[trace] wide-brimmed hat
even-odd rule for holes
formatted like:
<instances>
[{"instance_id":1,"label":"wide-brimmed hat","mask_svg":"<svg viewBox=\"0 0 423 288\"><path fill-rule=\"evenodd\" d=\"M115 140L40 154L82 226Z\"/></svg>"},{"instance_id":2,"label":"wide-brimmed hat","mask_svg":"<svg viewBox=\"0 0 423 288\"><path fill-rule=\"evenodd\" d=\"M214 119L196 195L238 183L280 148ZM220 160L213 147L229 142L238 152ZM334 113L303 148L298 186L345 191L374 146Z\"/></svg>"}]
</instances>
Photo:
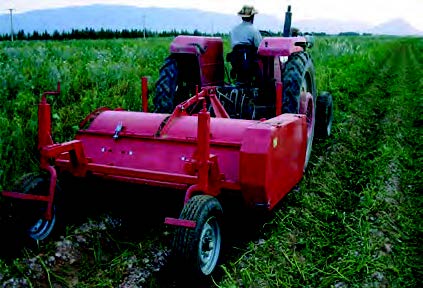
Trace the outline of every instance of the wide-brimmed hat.
<instances>
[{"instance_id":1,"label":"wide-brimmed hat","mask_svg":"<svg viewBox=\"0 0 423 288\"><path fill-rule=\"evenodd\" d=\"M250 17L258 13L258 11L252 6L244 5L240 11L238 13L239 16L244 17Z\"/></svg>"}]
</instances>

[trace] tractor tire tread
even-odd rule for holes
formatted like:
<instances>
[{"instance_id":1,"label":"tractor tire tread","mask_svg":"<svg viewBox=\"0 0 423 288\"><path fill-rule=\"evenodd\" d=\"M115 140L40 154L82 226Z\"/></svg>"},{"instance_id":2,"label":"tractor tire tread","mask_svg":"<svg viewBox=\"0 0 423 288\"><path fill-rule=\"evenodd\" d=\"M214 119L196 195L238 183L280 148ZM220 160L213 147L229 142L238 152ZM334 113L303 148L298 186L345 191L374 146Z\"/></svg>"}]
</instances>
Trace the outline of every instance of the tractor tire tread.
<instances>
[{"instance_id":1,"label":"tractor tire tread","mask_svg":"<svg viewBox=\"0 0 423 288\"><path fill-rule=\"evenodd\" d=\"M306 69L312 74L313 80L312 86L312 90L313 97L317 97L315 96L314 71L314 67L311 59L308 54L304 52L300 52L291 55L288 61L285 65L283 72L283 112L286 113L299 113L299 101L301 90L301 86ZM305 64L302 62L305 61Z\"/></svg>"},{"instance_id":2,"label":"tractor tire tread","mask_svg":"<svg viewBox=\"0 0 423 288\"><path fill-rule=\"evenodd\" d=\"M327 92L322 92L317 99L316 110L316 136L321 139L330 137L331 133L331 128L333 120L333 98L331 94Z\"/></svg>"},{"instance_id":3,"label":"tractor tire tread","mask_svg":"<svg viewBox=\"0 0 423 288\"><path fill-rule=\"evenodd\" d=\"M153 101L155 108L155 113L171 113L173 109L174 101L175 97L178 78L178 68L176 59L171 57L167 57L163 65L160 69L160 74L159 78L156 83L156 92Z\"/></svg>"},{"instance_id":4,"label":"tractor tire tread","mask_svg":"<svg viewBox=\"0 0 423 288\"><path fill-rule=\"evenodd\" d=\"M217 199L208 195L198 195L192 197L184 207L180 215L180 219L196 221L197 226L193 229L182 227L177 227L175 233L174 240L172 244L173 256L179 260L188 263L188 269L196 275L201 277L201 272L196 269L197 253L197 247L202 227L208 216L213 214L220 218L223 213L221 206Z\"/></svg>"},{"instance_id":5,"label":"tractor tire tread","mask_svg":"<svg viewBox=\"0 0 423 288\"><path fill-rule=\"evenodd\" d=\"M32 194L40 196L47 196L49 192L49 176L45 173L36 173L29 173L24 175L14 183L13 190L25 194ZM10 212L15 220L13 220L17 227L15 228L23 228L27 225L26 217L43 205L46 205L41 202L24 201L12 199L9 202L9 206ZM59 210L55 209L56 221L53 230L45 237L51 237L48 235L55 234L61 228L63 215L60 210L63 205L62 201L63 193L58 183L56 183L56 189L53 204L55 208L59 207ZM21 233L25 231L15 231L22 237L29 238L29 236Z\"/></svg>"}]
</instances>

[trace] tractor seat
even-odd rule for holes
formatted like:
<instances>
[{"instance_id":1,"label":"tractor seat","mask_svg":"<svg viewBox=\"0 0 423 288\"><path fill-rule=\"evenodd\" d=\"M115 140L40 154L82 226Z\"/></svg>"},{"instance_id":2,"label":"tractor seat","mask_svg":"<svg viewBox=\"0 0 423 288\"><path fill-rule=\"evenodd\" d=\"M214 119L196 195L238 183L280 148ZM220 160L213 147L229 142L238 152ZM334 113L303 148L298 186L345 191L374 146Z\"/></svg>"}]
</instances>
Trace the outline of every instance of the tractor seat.
<instances>
[{"instance_id":1,"label":"tractor seat","mask_svg":"<svg viewBox=\"0 0 423 288\"><path fill-rule=\"evenodd\" d=\"M226 61L230 62L232 67L230 74L231 79L236 79L237 83L251 85L254 79L257 78L258 69L257 52L257 48L252 45L240 44L234 46L232 51L226 55Z\"/></svg>"}]
</instances>

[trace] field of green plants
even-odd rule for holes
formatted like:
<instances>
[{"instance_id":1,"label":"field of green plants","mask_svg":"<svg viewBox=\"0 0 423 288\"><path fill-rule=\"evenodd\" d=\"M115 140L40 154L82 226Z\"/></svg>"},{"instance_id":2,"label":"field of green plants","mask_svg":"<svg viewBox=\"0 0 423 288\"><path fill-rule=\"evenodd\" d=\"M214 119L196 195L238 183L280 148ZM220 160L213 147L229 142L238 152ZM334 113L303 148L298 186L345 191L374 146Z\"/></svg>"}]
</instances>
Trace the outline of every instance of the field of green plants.
<instances>
[{"instance_id":1,"label":"field of green plants","mask_svg":"<svg viewBox=\"0 0 423 288\"><path fill-rule=\"evenodd\" d=\"M318 91L331 91L335 102L333 134L330 139L315 143L308 169L302 181L282 202L270 219L244 241L234 242L210 286L232 287L420 287L423 271L421 240L422 234L422 162L423 38L367 37L327 37L316 39L316 45L311 51L314 60ZM160 66L167 54L171 39L87 40L55 42L0 42L0 190L9 189L21 175L38 169L36 144L37 134L37 104L43 91L56 89L57 81L61 82L62 94L48 98L53 110L53 139L58 142L72 139L79 122L91 111L101 106L118 107L135 111L140 110L140 76L149 76L149 87L152 94ZM11 257L0 257L0 284L8 287L174 287L163 281L169 235L165 227L149 227L145 236L131 238L123 234L116 220L98 214L79 226L68 227L60 238L23 249L21 254Z\"/></svg>"}]
</instances>

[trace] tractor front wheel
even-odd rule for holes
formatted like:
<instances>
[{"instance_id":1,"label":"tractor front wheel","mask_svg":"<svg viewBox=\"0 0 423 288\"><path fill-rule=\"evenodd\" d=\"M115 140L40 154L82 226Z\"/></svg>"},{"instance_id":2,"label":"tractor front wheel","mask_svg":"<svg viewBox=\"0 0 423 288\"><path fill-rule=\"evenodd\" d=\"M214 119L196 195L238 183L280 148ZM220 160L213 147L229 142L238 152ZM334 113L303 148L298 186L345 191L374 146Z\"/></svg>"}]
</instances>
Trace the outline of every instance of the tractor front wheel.
<instances>
[{"instance_id":1,"label":"tractor front wheel","mask_svg":"<svg viewBox=\"0 0 423 288\"><path fill-rule=\"evenodd\" d=\"M320 138L326 138L331 135L331 131L333 119L333 99L331 94L327 92L322 92L317 99L316 116L316 136Z\"/></svg>"},{"instance_id":2,"label":"tractor front wheel","mask_svg":"<svg viewBox=\"0 0 423 288\"><path fill-rule=\"evenodd\" d=\"M179 263L186 263L186 269L194 275L200 278L206 277L212 273L217 265L221 248L221 229L220 225L223 213L222 208L218 200L213 197L205 195L199 195L191 198L186 204L183 209L180 216L181 219L191 220L196 222L196 227L192 229L181 227L177 227L173 243L173 253Z\"/></svg>"},{"instance_id":3,"label":"tractor front wheel","mask_svg":"<svg viewBox=\"0 0 423 288\"><path fill-rule=\"evenodd\" d=\"M311 152L314 135L315 119L316 88L315 79L315 72L312 60L309 54L305 52L291 54L282 71L283 75L283 113L305 114L307 118L307 146L304 169L307 167ZM312 99L306 101L307 95L311 95Z\"/></svg>"}]
</instances>

